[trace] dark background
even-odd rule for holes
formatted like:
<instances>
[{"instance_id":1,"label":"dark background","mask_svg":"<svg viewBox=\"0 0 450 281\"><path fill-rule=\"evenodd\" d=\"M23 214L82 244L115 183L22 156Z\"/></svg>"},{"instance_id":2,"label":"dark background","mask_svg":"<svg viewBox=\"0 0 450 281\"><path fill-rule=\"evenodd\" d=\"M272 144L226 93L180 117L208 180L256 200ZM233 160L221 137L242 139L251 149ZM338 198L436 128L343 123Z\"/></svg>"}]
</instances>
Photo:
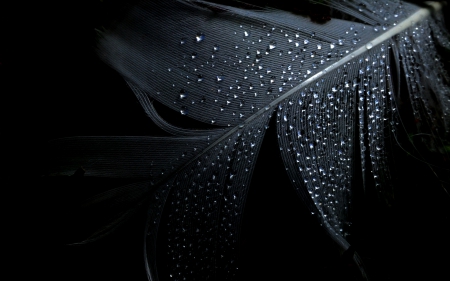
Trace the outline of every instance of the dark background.
<instances>
[{"instance_id":1,"label":"dark background","mask_svg":"<svg viewBox=\"0 0 450 281\"><path fill-rule=\"evenodd\" d=\"M93 27L102 25L115 16L115 12L104 12L101 1L63 2L50 1L43 3L21 3L10 10L13 17L5 30L0 69L5 130L4 160L6 177L3 200L7 208L4 246L12 251L8 253L16 281L28 278L44 278L48 280L145 280L142 246L143 215L138 215L115 234L100 242L84 246L67 246L77 238L78 230L74 230L70 211L81 199L128 182L106 179L62 178L42 178L45 171L47 141L60 137L82 135L154 135L163 134L147 118L132 93L117 74L99 61L94 54L95 34ZM450 201L442 186L450 186L444 171L437 178L426 165L411 158L400 149L394 153L399 167L396 172L395 201L390 208L378 202L373 194L363 197L356 192L354 212L354 235L348 239L361 255L373 280L408 280L418 276L428 280L449 280L450 276L448 269L450 248ZM242 237L241 280L261 278L283 280L360 280L357 269L349 260L339 254L335 246L310 217L308 212L296 196L286 176L278 151L273 121L263 144L254 174L246 207ZM430 154L429 159L439 166L448 165L448 159ZM158 254L164 281L164 248Z\"/></svg>"}]
</instances>

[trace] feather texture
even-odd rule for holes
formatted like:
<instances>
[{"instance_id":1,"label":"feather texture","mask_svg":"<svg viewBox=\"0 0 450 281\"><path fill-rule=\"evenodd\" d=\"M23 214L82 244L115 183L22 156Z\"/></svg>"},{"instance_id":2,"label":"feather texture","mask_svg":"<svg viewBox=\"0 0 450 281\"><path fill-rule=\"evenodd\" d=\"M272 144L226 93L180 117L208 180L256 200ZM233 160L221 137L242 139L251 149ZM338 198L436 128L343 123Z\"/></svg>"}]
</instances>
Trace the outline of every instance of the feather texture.
<instances>
[{"instance_id":1,"label":"feather texture","mask_svg":"<svg viewBox=\"0 0 450 281\"><path fill-rule=\"evenodd\" d=\"M362 2L344 1L323 2L355 20L333 19L322 24L313 23L309 18L274 9L249 10L197 0L185 1L145 1L132 7L124 18L113 27L103 33L98 46L98 56L123 76L152 121L172 136L164 137L82 137L57 140L51 143L56 156L52 169L53 174L71 174L82 165L87 176L140 178L143 183L105 192L88 203L113 202L112 207L120 206L119 219L124 216L123 203L129 204L127 211L149 205L146 233L146 259L148 280L158 280L155 256L158 229L163 208L169 211L168 241L171 276L179 280L209 279L232 280L237 279L238 239L248 187L269 119L276 112L279 147L288 174L293 186L312 214L344 252L351 246L346 239L349 230L352 190L360 187L353 184L359 165L365 187L369 180L388 203L392 192L390 169L392 165L388 153L398 127L401 73L406 73L406 86L420 130L433 136L427 145L438 151L442 146L438 141L447 139L450 126L450 81L441 63L429 64L439 55L435 46L450 47L448 38L439 24L439 16L429 16L439 11L441 5L433 2L428 9L395 1ZM214 129L195 130L177 127L165 121L153 106L153 99L180 114L211 125ZM106 228L87 239L94 242L110 229ZM357 253L353 258L366 276ZM190 256L194 250L199 258Z\"/></svg>"}]
</instances>

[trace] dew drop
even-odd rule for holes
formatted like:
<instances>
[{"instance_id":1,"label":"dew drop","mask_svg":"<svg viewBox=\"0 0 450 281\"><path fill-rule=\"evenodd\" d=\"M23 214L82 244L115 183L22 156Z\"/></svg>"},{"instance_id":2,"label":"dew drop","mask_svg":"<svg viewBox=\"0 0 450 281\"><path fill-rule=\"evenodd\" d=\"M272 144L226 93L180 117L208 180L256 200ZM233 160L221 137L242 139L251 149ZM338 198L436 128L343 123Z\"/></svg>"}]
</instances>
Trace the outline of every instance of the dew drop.
<instances>
[{"instance_id":1,"label":"dew drop","mask_svg":"<svg viewBox=\"0 0 450 281\"><path fill-rule=\"evenodd\" d=\"M381 29L381 25L378 23L374 25L373 29L376 33L377 32Z\"/></svg>"},{"instance_id":2,"label":"dew drop","mask_svg":"<svg viewBox=\"0 0 450 281\"><path fill-rule=\"evenodd\" d=\"M271 42L270 40L269 47L267 47L271 50L275 48L276 48L276 42L277 41L273 40Z\"/></svg>"},{"instance_id":3,"label":"dew drop","mask_svg":"<svg viewBox=\"0 0 450 281\"><path fill-rule=\"evenodd\" d=\"M181 100L182 98L182 100L187 98L188 97L188 93L183 89L181 91L180 89L179 97Z\"/></svg>"},{"instance_id":4,"label":"dew drop","mask_svg":"<svg viewBox=\"0 0 450 281\"><path fill-rule=\"evenodd\" d=\"M358 3L358 8L359 12L363 12L366 6L364 3L360 3L359 5Z\"/></svg>"},{"instance_id":5,"label":"dew drop","mask_svg":"<svg viewBox=\"0 0 450 281\"><path fill-rule=\"evenodd\" d=\"M182 106L180 110L180 113L183 115L187 115L188 113L188 108L186 106Z\"/></svg>"},{"instance_id":6,"label":"dew drop","mask_svg":"<svg viewBox=\"0 0 450 281\"><path fill-rule=\"evenodd\" d=\"M196 42L202 42L204 40L205 36L203 33L199 32L196 34L195 40L196 38Z\"/></svg>"}]
</instances>

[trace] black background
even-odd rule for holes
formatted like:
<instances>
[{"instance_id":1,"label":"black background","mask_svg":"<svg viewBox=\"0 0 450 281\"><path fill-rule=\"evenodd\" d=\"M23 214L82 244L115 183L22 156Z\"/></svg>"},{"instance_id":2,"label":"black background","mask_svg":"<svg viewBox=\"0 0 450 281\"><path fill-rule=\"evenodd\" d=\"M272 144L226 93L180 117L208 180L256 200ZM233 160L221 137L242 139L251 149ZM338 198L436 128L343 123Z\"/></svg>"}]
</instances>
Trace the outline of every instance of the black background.
<instances>
[{"instance_id":1,"label":"black background","mask_svg":"<svg viewBox=\"0 0 450 281\"><path fill-rule=\"evenodd\" d=\"M66 136L85 135L154 135L163 134L147 118L133 95L120 77L96 58L93 50L95 34L93 30L105 17L96 1L74 2L57 1L42 3L22 3L11 9L12 18L5 30L5 51L0 54L5 132L4 158L6 177L4 202L7 208L5 233L9 234L4 243L13 266L15 281L30 278L44 278L48 280L145 280L142 244L143 216L137 216L115 234L101 242L84 246L67 246L78 236L68 212L82 199L96 193L126 183L104 179L62 178L45 178L46 144L48 140ZM356 197L354 235L348 239L362 256L373 280L408 280L421 275L425 280L449 280L450 276L448 270L450 247L450 197L444 192L440 181L425 164L411 158L400 150L395 153L398 160L396 195L393 207L385 208L372 197ZM263 144L254 174L246 207L242 237L241 280L261 278L283 280L360 280L354 265L339 254L332 242L312 220L289 184L278 151L278 146L272 121ZM168 280L164 267L164 248L158 254L162 280ZM448 160L433 156L437 165L448 164Z\"/></svg>"}]
</instances>

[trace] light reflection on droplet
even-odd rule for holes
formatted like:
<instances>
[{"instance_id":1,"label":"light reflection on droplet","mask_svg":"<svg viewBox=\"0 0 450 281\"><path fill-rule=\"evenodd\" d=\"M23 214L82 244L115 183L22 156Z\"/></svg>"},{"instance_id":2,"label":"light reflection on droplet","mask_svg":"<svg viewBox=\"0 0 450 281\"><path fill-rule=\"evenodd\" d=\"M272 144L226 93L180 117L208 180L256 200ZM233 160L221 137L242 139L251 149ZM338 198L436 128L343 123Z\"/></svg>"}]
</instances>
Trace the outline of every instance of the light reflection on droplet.
<instances>
[{"instance_id":1,"label":"light reflection on droplet","mask_svg":"<svg viewBox=\"0 0 450 281\"><path fill-rule=\"evenodd\" d=\"M182 99L186 99L188 97L188 93L183 89L181 91L180 89L179 98Z\"/></svg>"},{"instance_id":2,"label":"light reflection on droplet","mask_svg":"<svg viewBox=\"0 0 450 281\"><path fill-rule=\"evenodd\" d=\"M271 50L275 48L276 48L276 42L277 41L273 40L271 42L270 40L269 47L270 51Z\"/></svg>"},{"instance_id":3,"label":"light reflection on droplet","mask_svg":"<svg viewBox=\"0 0 450 281\"><path fill-rule=\"evenodd\" d=\"M183 115L187 115L188 113L188 108L186 106L182 106L180 110L180 113Z\"/></svg>"},{"instance_id":4,"label":"light reflection on droplet","mask_svg":"<svg viewBox=\"0 0 450 281\"><path fill-rule=\"evenodd\" d=\"M204 40L205 36L203 33L199 32L196 34L195 40L196 38L196 42L202 42Z\"/></svg>"}]
</instances>

